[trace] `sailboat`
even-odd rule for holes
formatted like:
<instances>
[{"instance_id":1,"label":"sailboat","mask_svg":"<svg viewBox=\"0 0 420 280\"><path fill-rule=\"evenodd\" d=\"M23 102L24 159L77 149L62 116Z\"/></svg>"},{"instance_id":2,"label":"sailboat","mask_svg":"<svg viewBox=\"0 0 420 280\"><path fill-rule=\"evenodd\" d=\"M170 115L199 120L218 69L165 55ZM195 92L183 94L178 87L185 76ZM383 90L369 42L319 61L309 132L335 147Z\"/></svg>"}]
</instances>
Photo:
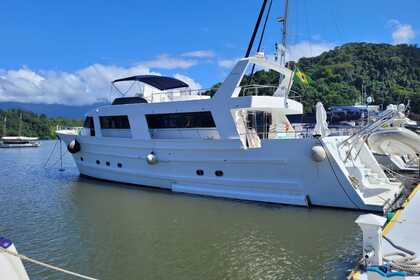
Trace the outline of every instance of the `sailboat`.
<instances>
[{"instance_id":1,"label":"sailboat","mask_svg":"<svg viewBox=\"0 0 420 280\"><path fill-rule=\"evenodd\" d=\"M20 115L19 126L19 136L5 136L1 137L0 142L0 148L24 148L39 147L40 145L39 138L35 137L29 137L21 136L22 134L22 114ZM7 135L6 128L7 130L7 118L5 115L3 122L3 135Z\"/></svg>"},{"instance_id":2,"label":"sailboat","mask_svg":"<svg viewBox=\"0 0 420 280\"><path fill-rule=\"evenodd\" d=\"M124 77L115 80L111 83L117 88L122 83L140 83L143 91L132 97L123 96L117 98L110 104L88 112L82 129L77 133L73 130L60 130L55 133L67 144L81 175L101 179L137 185L167 189L173 192L274 203L304 206L314 205L382 212L392 208L403 189L403 183L390 181L364 141L367 133L378 126L385 125L396 115L391 112L368 127L350 136L330 136L326 122L326 114L322 104L317 104L317 125L314 131L303 131L291 126L288 116L303 113L303 105L292 97L291 87L293 83L294 71L288 68L286 62L286 45L288 0L285 6L285 15L278 20L282 25L283 41L277 44L275 57L267 56L258 48L255 55L250 55L264 15L269 1L264 0L245 56L239 60L218 90L210 97L205 90L191 90L186 83L171 77L148 75ZM250 84L244 80L247 71L256 67L279 72L279 85Z\"/></svg>"}]
</instances>

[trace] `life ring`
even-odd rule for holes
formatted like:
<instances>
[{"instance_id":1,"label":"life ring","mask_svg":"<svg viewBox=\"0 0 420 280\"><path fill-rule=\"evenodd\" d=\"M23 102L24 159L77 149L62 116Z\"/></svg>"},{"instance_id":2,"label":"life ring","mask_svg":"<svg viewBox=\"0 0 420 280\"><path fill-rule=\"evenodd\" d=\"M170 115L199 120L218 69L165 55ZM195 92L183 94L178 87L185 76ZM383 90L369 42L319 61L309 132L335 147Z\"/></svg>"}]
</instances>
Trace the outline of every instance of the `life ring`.
<instances>
[{"instance_id":1,"label":"life ring","mask_svg":"<svg viewBox=\"0 0 420 280\"><path fill-rule=\"evenodd\" d=\"M74 140L70 142L67 147L68 151L72 154L78 153L81 149L80 143L76 140Z\"/></svg>"}]
</instances>

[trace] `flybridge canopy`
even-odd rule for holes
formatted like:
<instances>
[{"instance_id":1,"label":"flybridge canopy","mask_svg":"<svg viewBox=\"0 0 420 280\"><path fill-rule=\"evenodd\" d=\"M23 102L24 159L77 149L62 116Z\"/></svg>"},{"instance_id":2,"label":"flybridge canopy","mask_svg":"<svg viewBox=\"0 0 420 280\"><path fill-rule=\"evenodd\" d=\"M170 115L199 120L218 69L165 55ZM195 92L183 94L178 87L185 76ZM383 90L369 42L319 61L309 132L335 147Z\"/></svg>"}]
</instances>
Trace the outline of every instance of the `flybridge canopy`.
<instances>
[{"instance_id":1,"label":"flybridge canopy","mask_svg":"<svg viewBox=\"0 0 420 280\"><path fill-rule=\"evenodd\" d=\"M189 85L184 82L177 79L171 77L152 75L137 75L139 76L135 76L114 80L113 83L114 83L126 81L138 81L144 83L160 90L167 90L181 88L189 87Z\"/></svg>"}]
</instances>

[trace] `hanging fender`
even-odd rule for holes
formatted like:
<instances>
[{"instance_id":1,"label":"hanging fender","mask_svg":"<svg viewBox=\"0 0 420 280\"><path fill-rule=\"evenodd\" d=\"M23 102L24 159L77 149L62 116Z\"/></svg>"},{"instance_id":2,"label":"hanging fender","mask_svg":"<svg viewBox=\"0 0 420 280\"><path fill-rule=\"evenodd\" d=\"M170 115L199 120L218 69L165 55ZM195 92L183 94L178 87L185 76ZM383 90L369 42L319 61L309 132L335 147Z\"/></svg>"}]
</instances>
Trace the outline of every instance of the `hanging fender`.
<instances>
[{"instance_id":1,"label":"hanging fender","mask_svg":"<svg viewBox=\"0 0 420 280\"><path fill-rule=\"evenodd\" d=\"M70 142L67 147L68 151L72 154L78 153L81 149L80 143L76 140L74 140Z\"/></svg>"}]
</instances>

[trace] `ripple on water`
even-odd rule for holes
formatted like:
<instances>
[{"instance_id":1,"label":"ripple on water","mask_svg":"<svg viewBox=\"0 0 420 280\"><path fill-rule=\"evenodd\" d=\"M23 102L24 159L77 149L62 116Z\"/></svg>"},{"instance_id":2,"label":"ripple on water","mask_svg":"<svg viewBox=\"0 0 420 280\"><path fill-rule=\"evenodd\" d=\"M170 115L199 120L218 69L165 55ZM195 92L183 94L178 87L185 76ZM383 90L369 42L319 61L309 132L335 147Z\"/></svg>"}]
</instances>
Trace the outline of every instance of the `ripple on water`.
<instances>
[{"instance_id":1,"label":"ripple on water","mask_svg":"<svg viewBox=\"0 0 420 280\"><path fill-rule=\"evenodd\" d=\"M360 234L353 222L359 213L348 211L325 209L307 209L295 207L285 207L184 195L80 178L71 157L64 157L65 172L59 172L57 168L42 168L55 142L42 142L41 148L24 150L0 150L2 165L0 172L0 202L2 212L0 234L12 238L20 252L32 257L103 279L306 279L343 279L347 269L351 268L360 248ZM61 275L28 264L28 269L32 279L64 279ZM52 163L59 158L53 156Z\"/></svg>"}]
</instances>

